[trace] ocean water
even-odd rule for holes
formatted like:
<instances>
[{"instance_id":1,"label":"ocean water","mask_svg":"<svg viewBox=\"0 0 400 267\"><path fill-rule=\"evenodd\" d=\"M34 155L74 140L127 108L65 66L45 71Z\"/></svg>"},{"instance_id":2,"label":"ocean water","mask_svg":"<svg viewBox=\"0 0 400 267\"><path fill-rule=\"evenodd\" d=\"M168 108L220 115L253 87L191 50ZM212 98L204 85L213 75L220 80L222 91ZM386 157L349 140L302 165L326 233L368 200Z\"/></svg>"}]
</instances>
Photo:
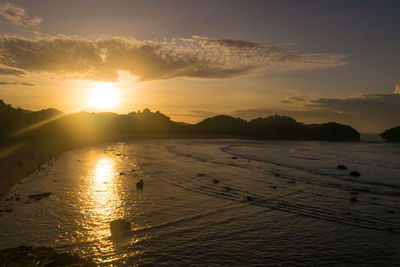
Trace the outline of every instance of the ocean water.
<instances>
[{"instance_id":1,"label":"ocean water","mask_svg":"<svg viewBox=\"0 0 400 267\"><path fill-rule=\"evenodd\" d=\"M113 264L130 266L155 265L180 266L184 265L203 266L215 265L238 266L336 265L345 266L400 266L400 145L370 140L365 142L353 143L233 140L147 140L108 144L71 151L47 163L39 170L23 179L8 196L13 199L0 201L0 208L14 210L10 213L0 212L0 249L22 245L55 247L59 251L73 252L86 257L91 257L101 265ZM116 238L110 236L109 222L118 218L124 218L132 223L132 231ZM52 192L49 197L38 200L31 199L28 195ZM143 190L138 190L135 183L141 179L145 181ZM347 175L352 170L362 173L359 178ZM337 170L337 164L347 165L348 170Z\"/></svg>"}]
</instances>

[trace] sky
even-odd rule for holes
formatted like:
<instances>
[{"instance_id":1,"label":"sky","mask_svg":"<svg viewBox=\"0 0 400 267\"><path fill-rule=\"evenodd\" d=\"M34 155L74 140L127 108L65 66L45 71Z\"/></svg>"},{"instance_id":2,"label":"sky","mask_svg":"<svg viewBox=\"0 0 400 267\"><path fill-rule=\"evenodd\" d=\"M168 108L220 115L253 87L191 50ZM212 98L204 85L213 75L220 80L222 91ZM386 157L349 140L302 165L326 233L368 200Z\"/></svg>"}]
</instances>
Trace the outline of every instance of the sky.
<instances>
[{"instance_id":1,"label":"sky","mask_svg":"<svg viewBox=\"0 0 400 267\"><path fill-rule=\"evenodd\" d=\"M377 133L400 124L400 34L399 27L400 1L356 1L352 0L318 1L304 0L250 1L220 0L216 1L126 0L67 1L51 0L20 1L0 1L0 99L14 106L34 110L52 107L68 113L79 110L125 113L146 108L160 111L175 120L193 123L217 114L226 114L249 119L277 114L290 116L304 123L317 123L331 121L348 124L364 133ZM118 104L111 108L98 108L89 105L92 91L106 84L120 95Z\"/></svg>"}]
</instances>

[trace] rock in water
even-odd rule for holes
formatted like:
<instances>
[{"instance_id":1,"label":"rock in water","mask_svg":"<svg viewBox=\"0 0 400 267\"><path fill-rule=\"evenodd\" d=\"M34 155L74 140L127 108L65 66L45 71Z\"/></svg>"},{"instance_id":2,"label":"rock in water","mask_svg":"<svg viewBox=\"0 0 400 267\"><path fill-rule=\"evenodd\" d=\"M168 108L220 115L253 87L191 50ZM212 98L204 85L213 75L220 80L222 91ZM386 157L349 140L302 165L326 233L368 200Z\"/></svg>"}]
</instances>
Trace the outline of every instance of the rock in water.
<instances>
[{"instance_id":1,"label":"rock in water","mask_svg":"<svg viewBox=\"0 0 400 267\"><path fill-rule=\"evenodd\" d=\"M349 174L349 176L351 176L358 177L362 175L358 172L356 171L355 171L351 171Z\"/></svg>"},{"instance_id":2,"label":"rock in water","mask_svg":"<svg viewBox=\"0 0 400 267\"><path fill-rule=\"evenodd\" d=\"M118 220L113 220L110 224L110 228L112 236L113 235L123 232L129 231L131 228L131 223L123 219L116 219Z\"/></svg>"},{"instance_id":3,"label":"rock in water","mask_svg":"<svg viewBox=\"0 0 400 267\"><path fill-rule=\"evenodd\" d=\"M139 189L143 189L144 182L142 181L144 180L141 180L136 183L136 188Z\"/></svg>"},{"instance_id":4,"label":"rock in water","mask_svg":"<svg viewBox=\"0 0 400 267\"><path fill-rule=\"evenodd\" d=\"M347 170L347 167L344 165L339 165L338 164L337 169L343 170Z\"/></svg>"},{"instance_id":5,"label":"rock in water","mask_svg":"<svg viewBox=\"0 0 400 267\"><path fill-rule=\"evenodd\" d=\"M357 198L353 197L349 200L352 202L357 202L359 200Z\"/></svg>"},{"instance_id":6,"label":"rock in water","mask_svg":"<svg viewBox=\"0 0 400 267\"><path fill-rule=\"evenodd\" d=\"M47 247L35 247L19 246L21 247L10 248L4 249L0 251L0 266L44 266L48 267L55 266L97 266L92 260L88 259L81 258L76 255L64 253L60 253L56 252L53 248Z\"/></svg>"},{"instance_id":7,"label":"rock in water","mask_svg":"<svg viewBox=\"0 0 400 267\"><path fill-rule=\"evenodd\" d=\"M27 197L36 201L41 200L43 198L48 198L51 194L50 192L47 192L43 193L34 195L30 195Z\"/></svg>"}]
</instances>

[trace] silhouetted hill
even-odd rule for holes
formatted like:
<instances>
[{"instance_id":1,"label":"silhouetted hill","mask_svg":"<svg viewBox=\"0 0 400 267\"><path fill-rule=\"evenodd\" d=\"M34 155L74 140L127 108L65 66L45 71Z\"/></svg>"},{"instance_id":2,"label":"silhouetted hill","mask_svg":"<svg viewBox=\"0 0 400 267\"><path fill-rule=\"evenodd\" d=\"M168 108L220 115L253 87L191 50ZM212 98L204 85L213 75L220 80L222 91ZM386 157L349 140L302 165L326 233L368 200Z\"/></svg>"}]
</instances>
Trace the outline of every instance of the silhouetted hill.
<instances>
[{"instance_id":1,"label":"silhouetted hill","mask_svg":"<svg viewBox=\"0 0 400 267\"><path fill-rule=\"evenodd\" d=\"M174 122L167 116L158 111L152 112L148 109L127 114L119 114L107 112L98 113L82 112L66 114L54 109L48 109L35 112L18 108L14 108L0 100L0 139L4 141L21 140L31 140L54 139L85 144L111 140L122 140L138 138L167 137L196 137L219 136L224 137L231 136L249 138L279 140L317 140L340 141L360 141L360 134L349 126L333 123L306 125L286 116L276 115L264 118L259 118L249 121L224 115L208 118L194 125L184 123Z\"/></svg>"},{"instance_id":2,"label":"silhouetted hill","mask_svg":"<svg viewBox=\"0 0 400 267\"><path fill-rule=\"evenodd\" d=\"M356 130L351 127L346 125L342 125L334 122L330 122L328 123L307 125L310 130L310 139L315 140L339 141L344 141L342 140L351 141L360 141L360 134Z\"/></svg>"},{"instance_id":3,"label":"silhouetted hill","mask_svg":"<svg viewBox=\"0 0 400 267\"><path fill-rule=\"evenodd\" d=\"M240 118L235 118L225 115L219 115L214 117L205 119L192 127L192 132L200 134L224 134L224 135L228 134L237 135L237 134L241 135L244 133L247 122Z\"/></svg>"},{"instance_id":4,"label":"silhouetted hill","mask_svg":"<svg viewBox=\"0 0 400 267\"><path fill-rule=\"evenodd\" d=\"M392 142L400 142L400 126L397 126L397 127L386 130L379 135L387 141Z\"/></svg>"},{"instance_id":5,"label":"silhouetted hill","mask_svg":"<svg viewBox=\"0 0 400 267\"><path fill-rule=\"evenodd\" d=\"M35 112L19 108L15 108L8 104L6 104L0 99L0 139L5 138L21 129L49 119L61 114L63 113L55 109L48 109Z\"/></svg>"},{"instance_id":6,"label":"silhouetted hill","mask_svg":"<svg viewBox=\"0 0 400 267\"><path fill-rule=\"evenodd\" d=\"M290 117L284 116L275 115L264 118L259 118L252 120L249 122L246 130L246 134L253 137L258 138L266 139L289 140L305 140L309 139L308 129L306 125L298 122Z\"/></svg>"}]
</instances>

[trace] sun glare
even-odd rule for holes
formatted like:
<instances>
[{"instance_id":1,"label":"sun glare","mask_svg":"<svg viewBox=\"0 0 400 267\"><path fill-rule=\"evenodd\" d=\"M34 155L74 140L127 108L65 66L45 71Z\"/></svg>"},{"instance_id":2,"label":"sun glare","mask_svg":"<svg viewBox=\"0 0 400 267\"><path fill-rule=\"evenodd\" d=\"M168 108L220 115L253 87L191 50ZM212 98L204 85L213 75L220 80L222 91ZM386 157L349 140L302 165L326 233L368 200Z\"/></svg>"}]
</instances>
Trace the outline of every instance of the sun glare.
<instances>
[{"instance_id":1,"label":"sun glare","mask_svg":"<svg viewBox=\"0 0 400 267\"><path fill-rule=\"evenodd\" d=\"M113 84L109 83L98 83L92 90L90 97L90 106L97 108L104 109L108 109L116 107L118 103L119 98L118 93Z\"/></svg>"}]
</instances>

